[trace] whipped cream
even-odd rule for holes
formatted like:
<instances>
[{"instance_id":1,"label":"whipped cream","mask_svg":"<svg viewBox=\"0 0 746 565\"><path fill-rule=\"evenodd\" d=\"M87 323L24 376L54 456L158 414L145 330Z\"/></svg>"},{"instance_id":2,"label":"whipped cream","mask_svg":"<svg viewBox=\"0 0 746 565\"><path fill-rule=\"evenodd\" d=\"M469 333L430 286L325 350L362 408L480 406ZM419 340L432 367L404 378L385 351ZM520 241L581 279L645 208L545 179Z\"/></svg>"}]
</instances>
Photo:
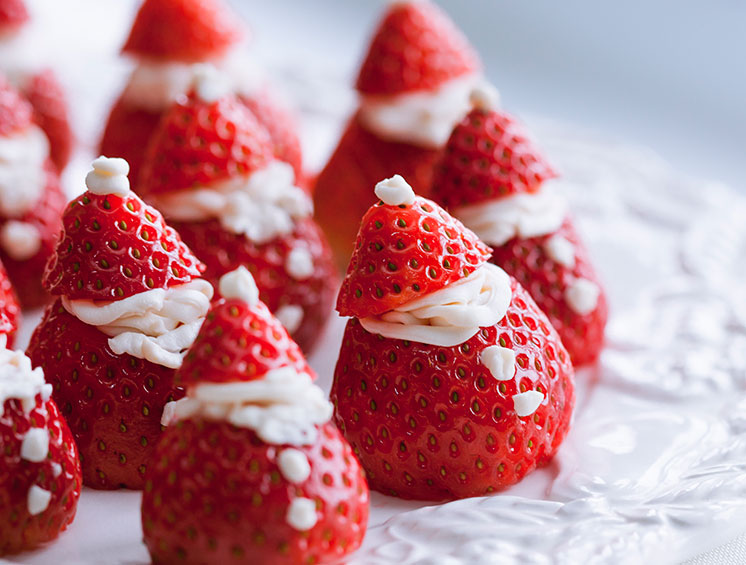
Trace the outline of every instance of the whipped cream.
<instances>
[{"instance_id":1,"label":"whipped cream","mask_svg":"<svg viewBox=\"0 0 746 565\"><path fill-rule=\"evenodd\" d=\"M6 217L16 218L22 216L35 207L43 195L46 184L46 173L44 166L49 154L49 144L46 136L40 128L32 125L24 131L8 136L0 136L0 214Z\"/></svg>"},{"instance_id":2,"label":"whipped cream","mask_svg":"<svg viewBox=\"0 0 746 565\"><path fill-rule=\"evenodd\" d=\"M22 408L27 414L35 407L37 394L41 396L42 401L46 402L50 398L52 391L52 385L45 383L43 371L40 367L32 368L30 359L21 351L12 351L5 348L7 340L6 335L0 335L0 417L4 412L4 403L10 399L18 399L21 403Z\"/></svg>"},{"instance_id":3,"label":"whipped cream","mask_svg":"<svg viewBox=\"0 0 746 565\"><path fill-rule=\"evenodd\" d=\"M22 441L21 450L21 458L31 462L43 462L47 457L49 449L49 431L45 428L31 428L26 433Z\"/></svg>"},{"instance_id":4,"label":"whipped cream","mask_svg":"<svg viewBox=\"0 0 746 565\"><path fill-rule=\"evenodd\" d=\"M241 266L236 269L221 276L219 283L219 289L220 295L226 299L236 299L241 300L250 306L256 304L259 299L259 292L252 275L245 266Z\"/></svg>"},{"instance_id":5,"label":"whipped cream","mask_svg":"<svg viewBox=\"0 0 746 565\"><path fill-rule=\"evenodd\" d=\"M397 174L390 178L384 180L377 183L374 191L377 197L385 204L394 206L407 205L412 205L415 201L415 194L412 188L401 175Z\"/></svg>"},{"instance_id":6,"label":"whipped cream","mask_svg":"<svg viewBox=\"0 0 746 565\"><path fill-rule=\"evenodd\" d=\"M63 307L71 314L86 324L94 326L109 337L109 346L116 355L128 354L170 368L179 368L187 350L195 339L210 305L213 289L209 282L202 279L196 279L188 283L166 289L154 289L115 301L72 300L66 297L62 298Z\"/></svg>"},{"instance_id":7,"label":"whipped cream","mask_svg":"<svg viewBox=\"0 0 746 565\"><path fill-rule=\"evenodd\" d=\"M246 177L235 178L211 187L195 188L152 197L152 204L170 218L179 221L203 221L217 217L224 229L237 234L243 234L258 245L292 232L296 221L311 216L313 209L311 200L302 189L294 185L294 173L291 166L284 162L273 161L264 169L256 171Z\"/></svg>"},{"instance_id":8,"label":"whipped cream","mask_svg":"<svg viewBox=\"0 0 746 565\"><path fill-rule=\"evenodd\" d=\"M379 316L360 319L360 323L368 332L382 335L387 338L405 340L440 346L453 346L465 342L477 333L481 327L493 326L505 316L512 297L510 278L501 268L487 262L470 275L437 291L411 301Z\"/></svg>"},{"instance_id":9,"label":"whipped cream","mask_svg":"<svg viewBox=\"0 0 746 565\"><path fill-rule=\"evenodd\" d=\"M0 244L10 258L18 261L22 261L30 258L37 254L41 247L41 235L38 229L35 225L25 222L14 220L9 220L0 229Z\"/></svg>"},{"instance_id":10,"label":"whipped cream","mask_svg":"<svg viewBox=\"0 0 746 565\"><path fill-rule=\"evenodd\" d=\"M579 315L588 315L596 309L601 290L597 284L587 279L577 278L571 282L565 291L565 299L572 310Z\"/></svg>"},{"instance_id":11,"label":"whipped cream","mask_svg":"<svg viewBox=\"0 0 746 565\"><path fill-rule=\"evenodd\" d=\"M127 176L129 172L129 165L126 160L119 158L109 158L104 156L100 156L92 162L92 169L86 176L85 183L89 191L94 194L101 195L106 195L111 194L123 197L130 193L130 185Z\"/></svg>"},{"instance_id":12,"label":"whipped cream","mask_svg":"<svg viewBox=\"0 0 746 565\"><path fill-rule=\"evenodd\" d=\"M362 95L360 103L359 118L365 127L381 138L431 148L439 148L447 141L455 125L467 114L471 107L470 96L474 87L482 79L477 73L448 81L435 91L421 91L391 96L380 96Z\"/></svg>"},{"instance_id":13,"label":"whipped cream","mask_svg":"<svg viewBox=\"0 0 746 565\"><path fill-rule=\"evenodd\" d=\"M288 255L285 262L285 268L288 274L295 280L304 280L310 277L314 271L314 264L312 255L306 247L300 246L294 246Z\"/></svg>"},{"instance_id":14,"label":"whipped cream","mask_svg":"<svg viewBox=\"0 0 746 565\"><path fill-rule=\"evenodd\" d=\"M521 193L490 201L461 207L454 211L454 215L479 236L481 240L490 245L498 246L515 237L528 238L554 233L560 228L567 214L567 202L553 188L549 183L545 182L537 193Z\"/></svg>"},{"instance_id":15,"label":"whipped cream","mask_svg":"<svg viewBox=\"0 0 746 565\"><path fill-rule=\"evenodd\" d=\"M28 490L27 499L27 508L30 515L34 516L41 513L47 509L51 500L51 492L36 485L32 485Z\"/></svg>"},{"instance_id":16,"label":"whipped cream","mask_svg":"<svg viewBox=\"0 0 746 565\"><path fill-rule=\"evenodd\" d=\"M286 514L286 523L298 531L306 531L311 529L317 523L318 519L315 501L302 497L297 497L291 501Z\"/></svg>"},{"instance_id":17,"label":"whipped cream","mask_svg":"<svg viewBox=\"0 0 746 565\"><path fill-rule=\"evenodd\" d=\"M40 49L38 31L35 26L24 26L20 29L0 34L0 70L14 86L21 86L26 79L33 74L42 70L48 63L45 59L44 49Z\"/></svg>"},{"instance_id":18,"label":"whipped cream","mask_svg":"<svg viewBox=\"0 0 746 565\"><path fill-rule=\"evenodd\" d=\"M310 463L306 455L302 452L293 448L286 448L280 452L277 458L277 462L281 473L285 479L294 484L299 484L305 481L310 476L311 470Z\"/></svg>"},{"instance_id":19,"label":"whipped cream","mask_svg":"<svg viewBox=\"0 0 746 565\"><path fill-rule=\"evenodd\" d=\"M169 425L177 421L195 417L227 421L236 426L254 430L260 439L269 444L301 446L314 444L318 437L318 426L330 421L332 413L332 406L321 389L313 384L311 376L306 373L300 373L289 367L271 370L260 379L246 382L235 382L220 384L205 383L196 385L188 389L186 397L165 406L162 419L162 425Z\"/></svg>"},{"instance_id":20,"label":"whipped cream","mask_svg":"<svg viewBox=\"0 0 746 565\"><path fill-rule=\"evenodd\" d=\"M568 268L573 268L575 264L575 250L573 244L566 238L558 234L556 234L546 240L543 247L549 257L554 261Z\"/></svg>"},{"instance_id":21,"label":"whipped cream","mask_svg":"<svg viewBox=\"0 0 746 565\"><path fill-rule=\"evenodd\" d=\"M530 390L512 396L516 413L520 417L525 417L534 413L544 400L544 394L538 391Z\"/></svg>"},{"instance_id":22,"label":"whipped cream","mask_svg":"<svg viewBox=\"0 0 746 565\"><path fill-rule=\"evenodd\" d=\"M294 333L300 326L304 316L304 312L302 306L291 304L287 304L280 306L274 314L275 316L290 334Z\"/></svg>"},{"instance_id":23,"label":"whipped cream","mask_svg":"<svg viewBox=\"0 0 746 565\"><path fill-rule=\"evenodd\" d=\"M503 347L499 345L493 345L485 348L480 355L480 362L489 370L491 375L498 381L504 381L513 379L515 375L515 352L511 349Z\"/></svg>"}]
</instances>

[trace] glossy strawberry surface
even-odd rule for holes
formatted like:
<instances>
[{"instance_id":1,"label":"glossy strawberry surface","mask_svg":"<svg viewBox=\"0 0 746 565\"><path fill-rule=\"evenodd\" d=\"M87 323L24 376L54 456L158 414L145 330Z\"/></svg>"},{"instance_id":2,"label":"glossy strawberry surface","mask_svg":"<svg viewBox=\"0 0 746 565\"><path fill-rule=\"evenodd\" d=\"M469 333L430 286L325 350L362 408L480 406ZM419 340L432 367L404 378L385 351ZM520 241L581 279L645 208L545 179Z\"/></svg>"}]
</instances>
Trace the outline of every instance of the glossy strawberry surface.
<instances>
[{"instance_id":1,"label":"glossy strawberry surface","mask_svg":"<svg viewBox=\"0 0 746 565\"><path fill-rule=\"evenodd\" d=\"M279 565L301 563L336 563L360 546L365 532L368 514L368 491L362 471L350 448L333 425L327 424L321 428L318 441L312 446L295 447L307 455L311 468L310 476L299 484L290 484L281 474L276 458L284 447L265 444L251 430L220 422L186 420L167 429L154 454L154 465L148 471L142 506L144 539L154 563L222 563L243 562L261 565ZM316 501L317 523L309 530L301 532L288 526L286 516L290 502L295 497L304 497Z\"/></svg>"},{"instance_id":2,"label":"glossy strawberry surface","mask_svg":"<svg viewBox=\"0 0 746 565\"><path fill-rule=\"evenodd\" d=\"M470 274L488 259L491 251L474 234L435 203L422 197L416 197L412 205L391 206L380 201L367 212L361 223L352 257L338 297L337 309L342 316L364 317L377 315L437 290Z\"/></svg>"},{"instance_id":3,"label":"glossy strawberry surface","mask_svg":"<svg viewBox=\"0 0 746 565\"><path fill-rule=\"evenodd\" d=\"M7 335L7 347L11 346L21 318L21 308L13 286L8 276L2 263L0 263L0 335Z\"/></svg>"},{"instance_id":4,"label":"glossy strawberry surface","mask_svg":"<svg viewBox=\"0 0 746 565\"><path fill-rule=\"evenodd\" d=\"M53 385L53 397L67 421L80 451L84 483L94 488L111 489L122 487L142 489L144 474L161 431L160 420L165 403L183 396L183 392L173 384L174 370L128 355L115 355L108 346L108 337L97 329L82 322L67 312L59 299L48 307L42 320L33 335L27 352L34 366L43 368L47 382Z\"/></svg>"},{"instance_id":5,"label":"glossy strawberry surface","mask_svg":"<svg viewBox=\"0 0 746 565\"><path fill-rule=\"evenodd\" d=\"M46 69L31 76L26 80L22 90L33 108L33 119L45 133L50 143L50 157L59 172L67 165L73 150L74 142L74 134L70 123L69 106L65 90L59 81L55 73L50 69Z\"/></svg>"},{"instance_id":6,"label":"glossy strawberry surface","mask_svg":"<svg viewBox=\"0 0 746 565\"><path fill-rule=\"evenodd\" d=\"M0 29L4 32L11 32L29 21L30 18L27 9L23 0L3 0L0 4Z\"/></svg>"},{"instance_id":7,"label":"glossy strawberry surface","mask_svg":"<svg viewBox=\"0 0 746 565\"><path fill-rule=\"evenodd\" d=\"M311 218L297 221L292 233L262 244L257 244L241 234L234 234L223 229L218 220L194 223L172 222L184 240L207 267L204 276L216 286L220 276L241 266L247 267L253 275L260 292L260 299L275 313L283 307L296 306L303 310L299 325L290 333L305 352L311 351L331 313L338 281L327 243L319 227ZM298 280L288 273L287 264L290 253L296 246L307 250L313 262L313 270L310 276Z\"/></svg>"},{"instance_id":8,"label":"glossy strawberry surface","mask_svg":"<svg viewBox=\"0 0 746 565\"><path fill-rule=\"evenodd\" d=\"M335 371L331 399L335 406L335 421L352 446L366 472L371 488L398 497L437 500L486 495L514 484L531 471L548 463L567 434L574 404L574 377L570 358L545 315L540 311L526 291L513 278L511 303L504 318L494 326L482 328L475 336L457 346L443 347L386 338L367 332L356 318L348 321ZM480 354L487 347L495 344L512 349L516 358L514 379L498 381L480 360ZM520 418L514 407L513 395L530 390L540 391L545 399L534 413Z\"/></svg>"},{"instance_id":9,"label":"glossy strawberry surface","mask_svg":"<svg viewBox=\"0 0 746 565\"><path fill-rule=\"evenodd\" d=\"M74 519L82 486L80 463L75 442L54 401L45 401L37 394L35 407L26 413L18 399L5 400L0 418L0 444L2 448L0 455L0 536L0 555L32 549L41 544L55 539ZM49 431L48 455L38 463L22 458L21 449L25 435L32 428L42 428ZM47 508L35 515L30 515L28 503L29 490L33 485L52 493Z\"/></svg>"}]
</instances>

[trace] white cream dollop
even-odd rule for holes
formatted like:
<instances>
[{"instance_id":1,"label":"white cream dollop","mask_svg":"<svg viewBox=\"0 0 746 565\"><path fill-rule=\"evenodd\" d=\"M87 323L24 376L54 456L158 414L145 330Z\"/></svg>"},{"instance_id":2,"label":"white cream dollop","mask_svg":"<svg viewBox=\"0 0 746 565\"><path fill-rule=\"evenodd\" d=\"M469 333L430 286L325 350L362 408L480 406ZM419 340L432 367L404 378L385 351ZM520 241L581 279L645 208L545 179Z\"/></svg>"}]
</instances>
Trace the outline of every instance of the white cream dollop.
<instances>
[{"instance_id":1,"label":"white cream dollop","mask_svg":"<svg viewBox=\"0 0 746 565\"><path fill-rule=\"evenodd\" d=\"M379 181L375 187L375 194L385 204L394 206L405 205L410 205L414 203L415 199L415 194L412 188L403 177L397 174L390 178Z\"/></svg>"},{"instance_id":2,"label":"white cream dollop","mask_svg":"<svg viewBox=\"0 0 746 565\"><path fill-rule=\"evenodd\" d=\"M290 503L286 516L286 523L298 531L306 531L311 529L317 522L318 518L316 510L316 503L310 499L302 497L298 497L293 499Z\"/></svg>"},{"instance_id":3,"label":"white cream dollop","mask_svg":"<svg viewBox=\"0 0 746 565\"><path fill-rule=\"evenodd\" d=\"M490 245L500 246L514 237L529 238L554 233L560 228L567 214L567 203L553 188L549 183L545 182L537 193L521 193L490 201L461 207L454 211L454 215L479 236L481 240Z\"/></svg>"},{"instance_id":4,"label":"white cream dollop","mask_svg":"<svg viewBox=\"0 0 746 565\"><path fill-rule=\"evenodd\" d=\"M281 473L285 479L294 484L299 484L305 481L310 476L311 470L310 464L306 455L297 449L291 448L286 448L281 451L277 458L277 462Z\"/></svg>"},{"instance_id":5,"label":"white cream dollop","mask_svg":"<svg viewBox=\"0 0 746 565\"><path fill-rule=\"evenodd\" d=\"M41 247L41 235L38 229L35 225L29 223L16 220L9 220L0 229L0 244L9 256L14 260L21 261L28 259L36 255Z\"/></svg>"},{"instance_id":6,"label":"white cream dollop","mask_svg":"<svg viewBox=\"0 0 746 565\"><path fill-rule=\"evenodd\" d=\"M42 197L45 189L47 176L44 166L49 154L49 143L46 136L41 129L33 125L24 131L8 136L0 136L0 214L6 217L15 218L22 216L35 207Z\"/></svg>"},{"instance_id":7,"label":"white cream dollop","mask_svg":"<svg viewBox=\"0 0 746 565\"><path fill-rule=\"evenodd\" d=\"M27 499L27 508L30 515L33 516L39 514L47 509L51 500L51 492L36 485L32 485L28 490Z\"/></svg>"},{"instance_id":8,"label":"white cream dollop","mask_svg":"<svg viewBox=\"0 0 746 565\"><path fill-rule=\"evenodd\" d=\"M440 346L453 346L465 342L477 333L481 327L493 326L505 316L512 297L510 278L501 268L487 262L478 268L470 275L437 291L411 301L379 316L360 319L360 323L368 332L382 335L387 338L405 340Z\"/></svg>"},{"instance_id":9,"label":"white cream dollop","mask_svg":"<svg viewBox=\"0 0 746 565\"><path fill-rule=\"evenodd\" d=\"M294 246L288 255L285 262L285 268L288 274L295 280L304 280L310 277L314 271L314 265L313 258L309 250L303 246Z\"/></svg>"},{"instance_id":10,"label":"white cream dollop","mask_svg":"<svg viewBox=\"0 0 746 565\"><path fill-rule=\"evenodd\" d=\"M21 450L21 458L31 462L40 462L47 458L49 447L49 431L45 428L31 428L26 433L22 441Z\"/></svg>"},{"instance_id":11,"label":"white cream dollop","mask_svg":"<svg viewBox=\"0 0 746 565\"><path fill-rule=\"evenodd\" d=\"M225 230L244 235L256 243L261 244L292 232L296 221L311 216L313 209L311 200L302 189L294 185L294 173L291 166L284 162L274 161L264 169L256 171L247 177L240 177L212 187L195 188L156 196L151 202L168 217L180 221L202 221L217 217Z\"/></svg>"},{"instance_id":12,"label":"white cream dollop","mask_svg":"<svg viewBox=\"0 0 746 565\"><path fill-rule=\"evenodd\" d=\"M330 421L332 413L332 407L323 391L313 383L308 373L299 373L289 366L270 371L261 378L253 381L218 384L206 383L196 385L188 389L186 398L166 404L161 423L167 425L180 420L199 416L207 419L227 421L238 427L253 429L264 442L276 445L309 445L316 442L318 435L318 426Z\"/></svg>"},{"instance_id":13,"label":"white cream dollop","mask_svg":"<svg viewBox=\"0 0 746 565\"><path fill-rule=\"evenodd\" d=\"M119 158L109 158L104 156L100 156L92 162L92 169L87 175L85 181L87 188L91 193L99 195L106 195L111 194L119 196L126 196L130 191L130 185L127 176L129 172L129 165L125 159Z\"/></svg>"},{"instance_id":14,"label":"white cream dollop","mask_svg":"<svg viewBox=\"0 0 746 565\"><path fill-rule=\"evenodd\" d=\"M512 396L516 413L520 417L525 417L534 413L544 400L544 395L540 391L530 390Z\"/></svg>"},{"instance_id":15,"label":"white cream dollop","mask_svg":"<svg viewBox=\"0 0 746 565\"><path fill-rule=\"evenodd\" d=\"M504 381L513 379L515 374L515 352L511 349L497 345L493 345L485 348L480 355L480 362L489 370L491 375L498 381Z\"/></svg>"},{"instance_id":16,"label":"white cream dollop","mask_svg":"<svg viewBox=\"0 0 746 565\"><path fill-rule=\"evenodd\" d=\"M393 141L402 142L428 148L438 148L446 143L455 125L469 112L471 106L470 97L473 88L481 79L480 75L473 74L451 80L434 91L421 91L391 96L379 96L363 95L360 102L359 118L366 128L381 138Z\"/></svg>"},{"instance_id":17,"label":"white cream dollop","mask_svg":"<svg viewBox=\"0 0 746 565\"><path fill-rule=\"evenodd\" d=\"M41 395L42 400L46 402L50 398L53 387L45 382L43 370L39 367L33 369L30 360L22 351L12 351L6 348L6 336L2 335L0 339L0 417L4 412L4 403L10 399L18 399L21 403L22 409L28 413L35 407L37 395Z\"/></svg>"},{"instance_id":18,"label":"white cream dollop","mask_svg":"<svg viewBox=\"0 0 746 565\"><path fill-rule=\"evenodd\" d=\"M259 299L259 292L252 275L245 266L241 266L236 269L223 275L219 281L219 292L222 297L228 299L237 299L243 301L250 306L256 304Z\"/></svg>"},{"instance_id":19,"label":"white cream dollop","mask_svg":"<svg viewBox=\"0 0 746 565\"><path fill-rule=\"evenodd\" d=\"M292 334L294 332L300 327L304 316L304 312L302 306L291 304L286 304L279 307L276 312L274 312L275 317L279 320L288 332Z\"/></svg>"},{"instance_id":20,"label":"white cream dollop","mask_svg":"<svg viewBox=\"0 0 746 565\"><path fill-rule=\"evenodd\" d=\"M565 299L572 310L579 315L588 315L596 309L601 290L597 284L587 279L577 278L571 282L565 291Z\"/></svg>"},{"instance_id":21,"label":"white cream dollop","mask_svg":"<svg viewBox=\"0 0 746 565\"><path fill-rule=\"evenodd\" d=\"M210 305L214 290L208 281L196 279L185 284L165 289L154 289L115 301L71 300L63 296L62 304L69 313L85 323L96 327L109 337L109 346L116 355L128 354L170 368L179 368L187 350L194 341Z\"/></svg>"},{"instance_id":22,"label":"white cream dollop","mask_svg":"<svg viewBox=\"0 0 746 565\"><path fill-rule=\"evenodd\" d=\"M568 239L558 234L556 234L546 240L543 246L548 256L554 261L568 268L573 268L575 264L575 250L573 245Z\"/></svg>"}]
</instances>

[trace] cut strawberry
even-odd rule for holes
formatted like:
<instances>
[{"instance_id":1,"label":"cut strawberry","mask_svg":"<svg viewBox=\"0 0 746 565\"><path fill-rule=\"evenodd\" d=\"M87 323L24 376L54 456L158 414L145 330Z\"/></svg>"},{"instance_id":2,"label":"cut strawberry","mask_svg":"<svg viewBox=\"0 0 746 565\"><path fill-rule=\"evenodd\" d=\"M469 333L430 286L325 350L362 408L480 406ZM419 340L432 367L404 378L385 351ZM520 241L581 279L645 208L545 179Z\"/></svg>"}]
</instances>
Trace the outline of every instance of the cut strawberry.
<instances>
[{"instance_id":1,"label":"cut strawberry","mask_svg":"<svg viewBox=\"0 0 746 565\"><path fill-rule=\"evenodd\" d=\"M145 0L138 12L129 36L123 48L123 52L140 57L181 61L201 61L219 57L231 46L240 40L242 35L241 29L237 24L237 19L221 0Z\"/></svg>"},{"instance_id":2,"label":"cut strawberry","mask_svg":"<svg viewBox=\"0 0 746 565\"><path fill-rule=\"evenodd\" d=\"M428 1L406 1L391 4L373 37L367 56L362 65L356 86L361 93L373 95L392 95L421 90L434 90L449 80L477 71L480 66L479 60L467 40L451 21L435 4Z\"/></svg>"}]
</instances>

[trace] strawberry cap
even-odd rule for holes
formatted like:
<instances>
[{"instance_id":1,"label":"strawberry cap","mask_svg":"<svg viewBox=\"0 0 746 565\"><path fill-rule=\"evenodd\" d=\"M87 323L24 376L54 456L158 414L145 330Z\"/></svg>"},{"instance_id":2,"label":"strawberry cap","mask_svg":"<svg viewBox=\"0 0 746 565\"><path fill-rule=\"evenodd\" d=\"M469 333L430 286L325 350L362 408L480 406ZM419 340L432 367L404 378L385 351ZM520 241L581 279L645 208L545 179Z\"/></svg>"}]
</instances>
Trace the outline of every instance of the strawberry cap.
<instances>
[{"instance_id":1,"label":"strawberry cap","mask_svg":"<svg viewBox=\"0 0 746 565\"><path fill-rule=\"evenodd\" d=\"M166 113L152 136L147 148L140 177L139 192L144 195L168 193L196 187L206 187L218 182L250 174L267 166L273 158L273 147L268 133L247 107L230 94L221 92L219 85L206 82L218 78L208 72L197 77L197 83L187 96L176 102Z\"/></svg>"},{"instance_id":2,"label":"strawberry cap","mask_svg":"<svg viewBox=\"0 0 746 565\"><path fill-rule=\"evenodd\" d=\"M469 275L489 258L491 251L475 234L431 200L415 196L408 184L399 175L378 184L375 192L382 200L370 208L363 218L350 263L337 300L337 310L341 315L361 318L382 314L421 296L434 292Z\"/></svg>"},{"instance_id":3,"label":"strawberry cap","mask_svg":"<svg viewBox=\"0 0 746 565\"><path fill-rule=\"evenodd\" d=\"M0 76L0 135L5 136L9 136L17 132L27 129L32 123L32 118L33 110L28 101L24 99L18 91L7 81L5 77Z\"/></svg>"},{"instance_id":4,"label":"strawberry cap","mask_svg":"<svg viewBox=\"0 0 746 565\"><path fill-rule=\"evenodd\" d=\"M374 35L367 55L363 63L355 86L360 93L371 95L393 95L422 90L435 90L447 81L479 70L481 66L477 55L465 37L444 12L430 1L408 1L392 3Z\"/></svg>"},{"instance_id":5,"label":"strawberry cap","mask_svg":"<svg viewBox=\"0 0 746 565\"><path fill-rule=\"evenodd\" d=\"M0 30L7 31L19 28L30 20L29 14L23 0L0 0Z\"/></svg>"},{"instance_id":6,"label":"strawberry cap","mask_svg":"<svg viewBox=\"0 0 746 565\"><path fill-rule=\"evenodd\" d=\"M126 160L101 157L93 162L93 171L85 178L89 190L71 201L63 213L61 234L55 251L49 259L42 280L44 286L52 295L62 295L71 299L116 300L157 288L164 288L184 284L199 276L205 268L181 240L177 232L167 225L159 212L146 204L130 190L126 176L128 168Z\"/></svg>"},{"instance_id":7,"label":"strawberry cap","mask_svg":"<svg viewBox=\"0 0 746 565\"><path fill-rule=\"evenodd\" d=\"M206 60L218 57L241 39L243 33L238 24L239 19L219 0L145 0L138 12L122 51L137 57L162 59L189 62Z\"/></svg>"},{"instance_id":8,"label":"strawberry cap","mask_svg":"<svg viewBox=\"0 0 746 565\"><path fill-rule=\"evenodd\" d=\"M258 380L272 370L289 367L300 373L306 373L315 379L315 374L308 364L300 348L290 337L287 331L258 298L258 291L251 275L245 267L241 267L221 277L219 287L220 297L214 301L202 327L175 378L176 383L183 386L211 383L244 382Z\"/></svg>"},{"instance_id":9,"label":"strawberry cap","mask_svg":"<svg viewBox=\"0 0 746 565\"><path fill-rule=\"evenodd\" d=\"M448 209L503 198L519 193L535 193L544 181L556 177L556 173L537 150L520 123L508 114L495 109L480 89L471 97L475 107L454 129L435 168L431 195Z\"/></svg>"}]
</instances>

